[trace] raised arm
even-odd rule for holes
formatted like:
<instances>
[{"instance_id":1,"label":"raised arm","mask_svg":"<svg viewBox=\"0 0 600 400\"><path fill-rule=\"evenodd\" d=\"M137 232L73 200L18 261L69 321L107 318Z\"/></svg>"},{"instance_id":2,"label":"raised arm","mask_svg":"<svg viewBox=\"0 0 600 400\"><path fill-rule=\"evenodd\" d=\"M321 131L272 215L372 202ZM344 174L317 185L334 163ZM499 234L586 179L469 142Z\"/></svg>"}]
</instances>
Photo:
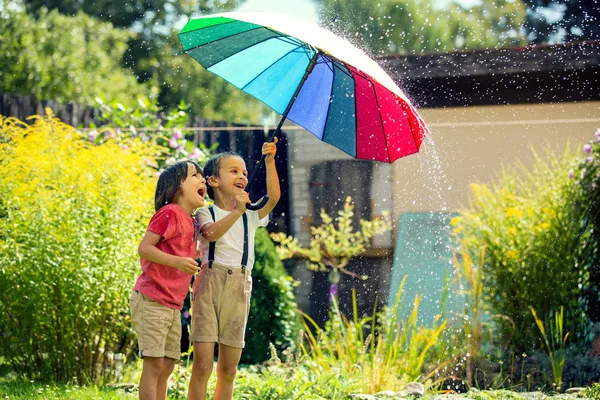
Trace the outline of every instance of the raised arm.
<instances>
[{"instance_id":1,"label":"raised arm","mask_svg":"<svg viewBox=\"0 0 600 400\"><path fill-rule=\"evenodd\" d=\"M276 146L279 138L275 137L273 142L265 143L263 144L262 153L266 155L265 160L266 174L267 194L269 198L268 202L262 208L258 210L259 219L261 219L268 215L273 209L279 200L281 195L279 179L275 164Z\"/></svg>"}]
</instances>

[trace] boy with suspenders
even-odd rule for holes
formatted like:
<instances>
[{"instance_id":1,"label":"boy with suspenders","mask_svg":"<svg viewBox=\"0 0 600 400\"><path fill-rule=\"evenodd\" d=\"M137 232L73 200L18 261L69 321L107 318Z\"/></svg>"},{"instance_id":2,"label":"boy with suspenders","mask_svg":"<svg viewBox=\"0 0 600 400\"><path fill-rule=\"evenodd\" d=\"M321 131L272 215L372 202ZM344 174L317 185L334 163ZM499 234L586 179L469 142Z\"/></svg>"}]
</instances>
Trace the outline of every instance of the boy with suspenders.
<instances>
[{"instance_id":1,"label":"boy with suspenders","mask_svg":"<svg viewBox=\"0 0 600 400\"><path fill-rule=\"evenodd\" d=\"M237 153L220 153L208 159L204 167L209 197L215 201L208 209L200 209L195 216L200 232L200 248L204 262L195 280L193 289L191 341L194 347L194 360L188 395L188 399L206 400L207 384L213 368L215 343L218 343L217 380L214 400L232 399L235 375L244 345L244 336L249 312L252 283L251 271L254 261L254 234L258 227L267 225L269 212L273 209L280 197L280 188L275 163L277 137L274 142L264 144L262 151L265 156L268 202L261 208L255 211L247 210L246 206L250 201L248 195L244 190L248 182L246 165Z\"/></svg>"}]
</instances>

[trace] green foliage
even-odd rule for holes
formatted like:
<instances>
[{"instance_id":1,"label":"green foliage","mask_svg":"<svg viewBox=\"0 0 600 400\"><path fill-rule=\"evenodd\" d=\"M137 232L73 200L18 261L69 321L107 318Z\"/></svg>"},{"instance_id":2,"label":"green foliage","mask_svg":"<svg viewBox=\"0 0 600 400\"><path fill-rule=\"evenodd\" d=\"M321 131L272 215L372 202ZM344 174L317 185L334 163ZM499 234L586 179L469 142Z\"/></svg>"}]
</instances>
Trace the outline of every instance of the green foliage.
<instances>
[{"instance_id":1,"label":"green foliage","mask_svg":"<svg viewBox=\"0 0 600 400\"><path fill-rule=\"evenodd\" d=\"M302 364L296 364L292 362L290 363L271 365L265 368L251 367L245 370L241 370L236 378L236 383L234 399L293 400L297 399L318 400L343 400L348 399L350 394L360 392L360 378L356 377L350 378L334 372L325 372L315 373Z\"/></svg>"},{"instance_id":2,"label":"green foliage","mask_svg":"<svg viewBox=\"0 0 600 400\"><path fill-rule=\"evenodd\" d=\"M289 348L293 349L297 341L300 328L300 320L293 290L293 281L286 271L278 256L274 245L265 230L260 229L256 232L255 241L255 263L252 271L253 281L253 287L249 320L246 332L246 346L242 354L242 363L258 363L269 359L269 343L273 343L279 351Z\"/></svg>"},{"instance_id":3,"label":"green foliage","mask_svg":"<svg viewBox=\"0 0 600 400\"><path fill-rule=\"evenodd\" d=\"M528 35L529 40L536 43L549 43L594 40L600 39L600 9L596 0L523 0L527 6L527 22L524 28Z\"/></svg>"},{"instance_id":4,"label":"green foliage","mask_svg":"<svg viewBox=\"0 0 600 400\"><path fill-rule=\"evenodd\" d=\"M458 236L464 251L477 254L484 245L486 252L483 282L485 301L491 308L491 312L502 317L498 319L500 340L519 353L535 348L542 349L543 345L535 331L535 321L528 308L533 306L541 316L565 306L565 327L574 334L576 339L581 339L585 317L585 312L580 301L581 289L586 283L586 273L589 236L583 224L584 210L573 204L578 195L575 187L570 182L566 172L575 158L568 146L562 157L549 153L543 158L534 153L534 166L530 169L520 164L518 168L503 170L497 183L493 185L471 185L471 206L453 220L454 234Z\"/></svg>"},{"instance_id":5,"label":"green foliage","mask_svg":"<svg viewBox=\"0 0 600 400\"><path fill-rule=\"evenodd\" d=\"M583 146L584 153L575 164L574 168L569 171L569 175L574 185L574 194L572 198L573 207L580 209L582 229L586 230L587 246L587 251L582 254L580 264L587 267L587 279L583 287L583 292L588 314L591 322L600 322L600 293L598 289L600 285L600 192L598 188L600 184L600 128L595 133L595 140L591 141Z\"/></svg>"},{"instance_id":6,"label":"green foliage","mask_svg":"<svg viewBox=\"0 0 600 400\"><path fill-rule=\"evenodd\" d=\"M127 40L133 36L130 32L115 28L109 23L98 21L80 12L72 16L64 16L55 11L48 12L45 8L39 9L39 15L36 20L29 15L12 7L0 7L0 20L2 24L0 31L0 91L26 95L33 94L39 99L54 100L64 104L69 102L92 106L96 97L111 99L120 98L123 102L134 98L149 90L148 86L139 84L133 74L122 69L120 65L121 59L127 48Z\"/></svg>"},{"instance_id":7,"label":"green foliage","mask_svg":"<svg viewBox=\"0 0 600 400\"><path fill-rule=\"evenodd\" d=\"M562 385L562 377L565 360L565 345L570 332L567 332L563 337L563 329L564 311L563 307L554 313L554 319L550 319L549 324L549 336L546 332L545 323L537 315L534 308L530 307L531 312L540 331L546 345L551 364L554 381L554 385L558 391Z\"/></svg>"},{"instance_id":8,"label":"green foliage","mask_svg":"<svg viewBox=\"0 0 600 400\"><path fill-rule=\"evenodd\" d=\"M422 367L427 353L439 338L446 326L446 321L435 321L431 327L417 327L417 320L420 297L415 297L412 311L404 322L399 319L403 305L403 289L406 277L402 281L393 307L386 307L380 311L374 310L373 315L359 320L355 292L353 292L353 320L349 320L341 314L334 299L327 326L323 330L306 315L304 323L308 345L302 344L303 361L312 373L316 375L322 372L337 374L347 380L362 379L361 390L368 393L374 393L383 390L401 390L407 382L419 379L426 382L428 378L422 375Z\"/></svg>"},{"instance_id":9,"label":"green foliage","mask_svg":"<svg viewBox=\"0 0 600 400\"><path fill-rule=\"evenodd\" d=\"M127 107L115 100L109 103L104 103L101 99L97 98L99 113L100 127L93 124L88 132L89 141L99 144L104 143L109 140L120 142L138 138L144 141L153 140L162 147L163 151L156 159L160 168L174 163L183 159L189 159L199 162L201 166L218 145L217 142L209 149L201 141L196 147L189 135L185 136L183 132L188 116L188 105L182 101L175 110L171 111L161 119L159 115L161 111L157 104L156 100L140 97L134 106Z\"/></svg>"},{"instance_id":10,"label":"green foliage","mask_svg":"<svg viewBox=\"0 0 600 400\"><path fill-rule=\"evenodd\" d=\"M91 145L73 128L55 119L48 108L49 117L37 118L32 126L14 119L0 117L0 284L0 354L18 375L36 380L81 383L101 381L104 375L103 365L108 362L110 353L128 353L134 340L130 325L128 301L134 279L138 271L139 259L135 250L151 212L155 184L154 165L147 164L159 150L154 143L133 139L124 144L110 141L98 146Z\"/></svg>"},{"instance_id":11,"label":"green foliage","mask_svg":"<svg viewBox=\"0 0 600 400\"><path fill-rule=\"evenodd\" d=\"M151 29L155 25L172 25L175 19L181 17L188 17L195 13L200 13L204 14L225 9L234 9L240 1L234 0L202 0L198 1L190 0L158 0L153 1L135 0L124 2L117 0L108 0L89 2L74 2L70 0L23 0L28 13L37 14L41 8L56 9L64 15L73 15L80 11L99 19L107 21L118 27L129 28L135 23L140 24L146 29Z\"/></svg>"},{"instance_id":12,"label":"green foliage","mask_svg":"<svg viewBox=\"0 0 600 400\"><path fill-rule=\"evenodd\" d=\"M153 53L147 54L139 63L137 68L143 70L145 74L160 86L159 104L166 107L172 107L184 100L190 107L190 111L194 114L210 120L224 120L239 123L259 123L258 116L267 108L262 103L216 75L206 70L191 57L181 52L181 46L174 32L165 39L165 43Z\"/></svg>"},{"instance_id":13,"label":"green foliage","mask_svg":"<svg viewBox=\"0 0 600 400\"><path fill-rule=\"evenodd\" d=\"M585 389L582 394L582 397L592 399L600 399L600 383L596 382L589 386L585 388Z\"/></svg>"},{"instance_id":14,"label":"green foliage","mask_svg":"<svg viewBox=\"0 0 600 400\"><path fill-rule=\"evenodd\" d=\"M357 275L345 269L350 260L365 251L366 247L370 246L372 238L391 229L391 224L388 214L384 214L384 218L377 218L371 221L360 219L360 230L354 231L352 221L354 205L350 197L347 196L343 210L338 211L338 216L334 219L322 209L320 214L323 224L311 227L311 240L308 248L301 247L296 238L280 233L273 234L272 238L279 243L277 250L281 258L289 258L293 256L300 256L306 258L309 262L309 268L314 271L329 271L335 273L341 272L355 276Z\"/></svg>"},{"instance_id":15,"label":"green foliage","mask_svg":"<svg viewBox=\"0 0 600 400\"><path fill-rule=\"evenodd\" d=\"M461 297L457 321L459 334L455 335L454 339L459 339L460 345L464 346L464 353L459 356L465 358L466 384L472 387L474 383L473 375L474 365L479 359L484 340L488 339L485 328L489 325L484 321L483 289L485 252L485 247L480 253L479 263L475 263L469 253L459 254L453 252L453 261L455 269L455 280L456 294ZM456 345L451 352L457 354Z\"/></svg>"},{"instance_id":16,"label":"green foliage","mask_svg":"<svg viewBox=\"0 0 600 400\"><path fill-rule=\"evenodd\" d=\"M76 400L133 400L138 398L138 394L128 393L123 391L105 387L87 386L82 387L72 384L48 384L44 382L40 382L25 380L5 380L0 377L0 398L4 399L19 400L61 400L65 399Z\"/></svg>"},{"instance_id":17,"label":"green foliage","mask_svg":"<svg viewBox=\"0 0 600 400\"><path fill-rule=\"evenodd\" d=\"M521 0L485 0L466 9L457 2L451 2L442 8L437 8L430 2L419 0L385 0L374 2L367 0L358 0L350 3L340 0L319 0L322 6L321 21L327 26L357 44L373 53L435 52L523 44L525 40L520 28L526 17L525 8Z\"/></svg>"}]
</instances>

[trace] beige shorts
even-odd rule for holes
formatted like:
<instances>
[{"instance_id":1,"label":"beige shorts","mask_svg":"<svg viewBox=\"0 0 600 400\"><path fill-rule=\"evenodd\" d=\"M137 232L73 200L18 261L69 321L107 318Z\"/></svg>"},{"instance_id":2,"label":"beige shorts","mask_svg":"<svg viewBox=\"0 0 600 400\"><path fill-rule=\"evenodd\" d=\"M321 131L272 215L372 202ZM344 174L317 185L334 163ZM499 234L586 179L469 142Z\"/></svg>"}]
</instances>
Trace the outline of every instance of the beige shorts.
<instances>
[{"instance_id":1,"label":"beige shorts","mask_svg":"<svg viewBox=\"0 0 600 400\"><path fill-rule=\"evenodd\" d=\"M193 287L192 314L192 324L190 340L194 342L206 342L221 343L230 347L243 348L245 344L244 337L249 314L252 285L252 279L249 272L243 273L240 267L235 268L219 265L213 265L212 269L204 266L198 274Z\"/></svg>"},{"instance_id":2,"label":"beige shorts","mask_svg":"<svg viewBox=\"0 0 600 400\"><path fill-rule=\"evenodd\" d=\"M181 328L180 310L167 307L150 299L141 293L134 290L131 295L130 300L130 307L133 327L137 334L139 347L139 355L142 357L168 357L176 360L180 358L182 327Z\"/></svg>"}]
</instances>

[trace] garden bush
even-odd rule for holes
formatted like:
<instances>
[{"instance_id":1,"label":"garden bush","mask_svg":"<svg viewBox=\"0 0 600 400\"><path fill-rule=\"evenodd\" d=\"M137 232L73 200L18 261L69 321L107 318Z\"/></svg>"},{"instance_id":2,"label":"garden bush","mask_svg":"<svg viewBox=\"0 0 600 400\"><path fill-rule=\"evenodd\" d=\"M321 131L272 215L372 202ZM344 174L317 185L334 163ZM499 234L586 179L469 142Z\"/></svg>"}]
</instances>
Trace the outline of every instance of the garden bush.
<instances>
[{"instance_id":1,"label":"garden bush","mask_svg":"<svg viewBox=\"0 0 600 400\"><path fill-rule=\"evenodd\" d=\"M253 281L253 287L249 320L246 335L246 346L242 354L242 363L258 363L270 358L269 343L273 343L277 350L282 351L288 348L292 349L296 346L301 325L298 310L293 292L293 281L285 269L267 232L263 229L259 229L256 234L255 241L255 263L252 271Z\"/></svg>"},{"instance_id":2,"label":"garden bush","mask_svg":"<svg viewBox=\"0 0 600 400\"><path fill-rule=\"evenodd\" d=\"M586 283L586 268L589 263L589 232L582 222L585 217L585 210L575 204L578 193L568 178L568 170L577 157L568 145L562 156L548 152L543 158L534 152L534 163L532 169L520 164L515 168L504 169L496 183L491 185L474 184L471 188L471 207L452 220L454 231L467 251L473 254L480 253L482 245L486 248L483 279L485 301L499 326L500 342L507 343L510 348L519 352L544 347L530 310L531 305L543 320L564 305L565 315L565 331L571 331L570 341L582 340L585 330L586 318L580 290Z\"/></svg>"},{"instance_id":3,"label":"garden bush","mask_svg":"<svg viewBox=\"0 0 600 400\"><path fill-rule=\"evenodd\" d=\"M576 194L573 198L574 206L579 208L583 217L581 222L589 233L589 245L585 263L588 268L587 284L583 287L583 295L590 320L595 323L600 322L600 276L600 190L597 190L600 186L600 128L595 133L595 139L583 146L583 154L574 168L568 174L574 184Z\"/></svg>"},{"instance_id":4,"label":"garden bush","mask_svg":"<svg viewBox=\"0 0 600 400\"><path fill-rule=\"evenodd\" d=\"M125 142L108 141L98 146L93 145L76 130L54 118L48 109L49 117L36 118L32 126L0 115L0 256L0 354L18 375L33 379L80 383L102 380L103 365L108 362L111 353L128 352L133 340L129 317L128 300L135 277L139 271L139 258L136 253L137 244L151 215L155 183L155 169L146 163L155 158L158 149L153 143L135 139Z\"/></svg>"}]
</instances>

